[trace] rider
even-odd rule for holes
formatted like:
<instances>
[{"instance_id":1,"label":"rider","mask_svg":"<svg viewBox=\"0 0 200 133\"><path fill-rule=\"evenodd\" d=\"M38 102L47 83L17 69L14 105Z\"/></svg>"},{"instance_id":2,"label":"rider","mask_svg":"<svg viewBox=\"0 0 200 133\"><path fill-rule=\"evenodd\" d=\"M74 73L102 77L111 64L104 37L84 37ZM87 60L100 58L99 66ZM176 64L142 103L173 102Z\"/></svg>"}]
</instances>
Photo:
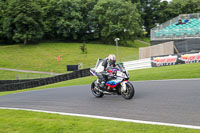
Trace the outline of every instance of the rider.
<instances>
[{"instance_id":1,"label":"rider","mask_svg":"<svg viewBox=\"0 0 200 133\"><path fill-rule=\"evenodd\" d=\"M110 80L108 79L113 77L115 76L111 73L107 72L108 69L112 67L115 67L116 66L115 61L116 63L116 56L114 54L110 54L108 57L104 58L102 64L103 68L104 68L101 72L97 73L98 79L99 77L98 83L100 88L103 89L104 89L104 88L106 81Z\"/></svg>"}]
</instances>

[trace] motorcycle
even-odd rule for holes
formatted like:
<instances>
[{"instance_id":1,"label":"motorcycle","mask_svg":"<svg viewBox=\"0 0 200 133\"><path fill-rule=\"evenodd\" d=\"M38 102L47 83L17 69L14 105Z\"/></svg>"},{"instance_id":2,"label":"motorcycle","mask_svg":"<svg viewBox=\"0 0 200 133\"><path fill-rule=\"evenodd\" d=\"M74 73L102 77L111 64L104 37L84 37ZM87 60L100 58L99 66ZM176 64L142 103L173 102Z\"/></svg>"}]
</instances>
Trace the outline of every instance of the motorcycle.
<instances>
[{"instance_id":1,"label":"motorcycle","mask_svg":"<svg viewBox=\"0 0 200 133\"><path fill-rule=\"evenodd\" d=\"M129 74L128 72L123 65L123 63L120 63L115 65L117 66L106 71L113 74L114 72L114 77L110 80L105 83L105 89L100 89L98 86L98 79L94 81L93 82L91 85L91 90L94 96L99 98L104 96L105 95L120 95L124 98L127 99L131 99L134 95L135 91L133 85L128 81L129 79ZM102 70L102 59L98 59L97 63L95 67L96 68L90 69L91 74L96 77L97 77L97 72L98 74L99 70Z\"/></svg>"}]
</instances>

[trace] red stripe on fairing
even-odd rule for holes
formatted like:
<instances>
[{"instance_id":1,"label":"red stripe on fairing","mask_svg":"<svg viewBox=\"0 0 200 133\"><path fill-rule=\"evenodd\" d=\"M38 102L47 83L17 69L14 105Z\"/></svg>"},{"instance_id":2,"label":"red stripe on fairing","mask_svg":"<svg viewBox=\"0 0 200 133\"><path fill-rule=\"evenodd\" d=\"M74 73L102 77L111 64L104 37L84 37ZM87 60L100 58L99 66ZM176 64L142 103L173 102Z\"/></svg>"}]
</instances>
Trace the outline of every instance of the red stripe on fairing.
<instances>
[{"instance_id":1,"label":"red stripe on fairing","mask_svg":"<svg viewBox=\"0 0 200 133\"><path fill-rule=\"evenodd\" d=\"M114 88L118 85L113 85L105 84L108 86L112 88Z\"/></svg>"},{"instance_id":2,"label":"red stripe on fairing","mask_svg":"<svg viewBox=\"0 0 200 133\"><path fill-rule=\"evenodd\" d=\"M109 70L108 71L109 73L113 73L113 71Z\"/></svg>"}]
</instances>

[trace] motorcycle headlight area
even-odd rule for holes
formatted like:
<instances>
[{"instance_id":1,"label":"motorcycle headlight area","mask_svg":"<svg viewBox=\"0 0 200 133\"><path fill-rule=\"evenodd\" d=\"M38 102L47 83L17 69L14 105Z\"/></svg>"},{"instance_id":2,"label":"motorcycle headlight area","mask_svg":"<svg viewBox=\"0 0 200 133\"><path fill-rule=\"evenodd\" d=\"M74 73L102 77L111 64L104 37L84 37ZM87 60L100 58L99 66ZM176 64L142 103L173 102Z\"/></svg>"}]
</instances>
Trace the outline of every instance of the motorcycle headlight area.
<instances>
[{"instance_id":1,"label":"motorcycle headlight area","mask_svg":"<svg viewBox=\"0 0 200 133\"><path fill-rule=\"evenodd\" d=\"M122 77L124 77L125 79L126 76L127 75L119 71L117 71L117 76Z\"/></svg>"}]
</instances>

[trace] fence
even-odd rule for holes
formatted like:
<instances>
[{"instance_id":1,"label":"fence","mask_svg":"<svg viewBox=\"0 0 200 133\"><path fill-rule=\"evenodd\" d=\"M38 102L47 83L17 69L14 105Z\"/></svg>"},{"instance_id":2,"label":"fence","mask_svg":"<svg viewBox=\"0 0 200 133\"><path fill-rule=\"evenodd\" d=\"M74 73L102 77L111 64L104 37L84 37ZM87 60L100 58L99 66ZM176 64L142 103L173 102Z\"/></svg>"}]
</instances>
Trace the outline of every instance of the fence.
<instances>
[{"instance_id":1,"label":"fence","mask_svg":"<svg viewBox=\"0 0 200 133\"><path fill-rule=\"evenodd\" d=\"M152 56L157 56L161 55L174 54L174 47L175 49L174 42L172 41L170 42L168 42L152 46L139 48L139 59L150 58Z\"/></svg>"},{"instance_id":2,"label":"fence","mask_svg":"<svg viewBox=\"0 0 200 133\"><path fill-rule=\"evenodd\" d=\"M195 38L200 38L200 33L199 35L200 27L195 26L192 28L182 27L181 27L177 29L173 29L174 30L170 29L168 29L168 25L169 26L173 24L177 23L179 18L184 19L186 17L190 20L194 19L199 20L200 18L200 13L196 13L192 14L182 14L166 22L155 27L151 29L151 38L152 42L154 40L163 40L180 39L192 38L197 37ZM158 36L157 33L162 30L163 34L165 31L165 33L169 33L171 34L166 34L163 36ZM188 34L184 32L184 29L184 28L188 28L186 29L185 30L193 32L190 34ZM191 30L196 29L195 31L199 32L197 33L199 34L195 34L195 32ZM171 31L173 31L171 33L170 31ZM174 34L177 33L179 34Z\"/></svg>"},{"instance_id":3,"label":"fence","mask_svg":"<svg viewBox=\"0 0 200 133\"><path fill-rule=\"evenodd\" d=\"M181 64L199 63L200 63L200 52L187 52L185 53L173 54L169 55L153 56L150 58L143 59L132 61L125 62L123 63L124 65L127 70L133 70L149 68L156 67L165 66Z\"/></svg>"},{"instance_id":4,"label":"fence","mask_svg":"<svg viewBox=\"0 0 200 133\"><path fill-rule=\"evenodd\" d=\"M90 68L85 68L87 69L83 69L81 70L75 71L71 73L59 75L53 77L41 78L37 79L23 80L1 80L0 83L0 91L8 91L24 89L36 87L49 84L55 83L68 80L79 78L83 77L90 76Z\"/></svg>"},{"instance_id":5,"label":"fence","mask_svg":"<svg viewBox=\"0 0 200 133\"><path fill-rule=\"evenodd\" d=\"M151 58L145 58L147 59L136 60L132 61L124 62L123 63L127 71L128 70L135 70L140 69L151 68Z\"/></svg>"}]
</instances>

